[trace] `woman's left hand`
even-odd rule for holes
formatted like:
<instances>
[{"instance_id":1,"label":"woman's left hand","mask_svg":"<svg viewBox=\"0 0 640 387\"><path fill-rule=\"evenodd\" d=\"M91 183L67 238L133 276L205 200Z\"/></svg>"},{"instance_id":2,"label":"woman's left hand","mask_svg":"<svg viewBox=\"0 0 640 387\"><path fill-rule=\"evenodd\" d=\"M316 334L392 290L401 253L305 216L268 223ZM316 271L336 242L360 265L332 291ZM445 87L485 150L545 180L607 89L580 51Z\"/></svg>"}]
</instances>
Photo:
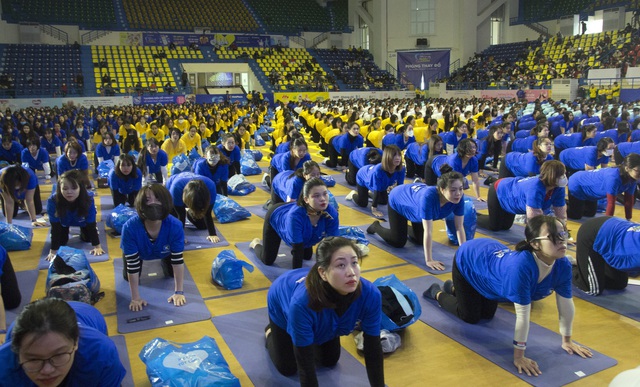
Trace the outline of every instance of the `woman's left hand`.
<instances>
[{"instance_id":1,"label":"woman's left hand","mask_svg":"<svg viewBox=\"0 0 640 387\"><path fill-rule=\"evenodd\" d=\"M184 295L180 294L173 294L172 296L168 298L168 302L171 303L173 303L177 308L186 304L186 299Z\"/></svg>"},{"instance_id":2,"label":"woman's left hand","mask_svg":"<svg viewBox=\"0 0 640 387\"><path fill-rule=\"evenodd\" d=\"M211 242L214 243L218 243L220 242L220 238L217 236L207 236L206 239Z\"/></svg>"},{"instance_id":3,"label":"woman's left hand","mask_svg":"<svg viewBox=\"0 0 640 387\"><path fill-rule=\"evenodd\" d=\"M477 200L481 202L486 202L486 200L482 197L477 197Z\"/></svg>"},{"instance_id":4,"label":"woman's left hand","mask_svg":"<svg viewBox=\"0 0 640 387\"><path fill-rule=\"evenodd\" d=\"M592 356L592 352L587 348L577 344L575 342L571 341L569 342L564 342L562 343L562 347L567 353L572 354L576 354L582 357L583 358L591 358Z\"/></svg>"},{"instance_id":5,"label":"woman's left hand","mask_svg":"<svg viewBox=\"0 0 640 387\"><path fill-rule=\"evenodd\" d=\"M47 226L47 223L43 221L34 220L36 221L32 221L32 226L35 227L40 227Z\"/></svg>"},{"instance_id":6,"label":"woman's left hand","mask_svg":"<svg viewBox=\"0 0 640 387\"><path fill-rule=\"evenodd\" d=\"M90 249L90 254L98 256L104 254L105 252L101 247L101 246L97 245L99 246L95 246L91 251Z\"/></svg>"},{"instance_id":7,"label":"woman's left hand","mask_svg":"<svg viewBox=\"0 0 640 387\"><path fill-rule=\"evenodd\" d=\"M385 215L381 212L377 210L372 209L372 215L377 218L383 218L384 216Z\"/></svg>"}]
</instances>

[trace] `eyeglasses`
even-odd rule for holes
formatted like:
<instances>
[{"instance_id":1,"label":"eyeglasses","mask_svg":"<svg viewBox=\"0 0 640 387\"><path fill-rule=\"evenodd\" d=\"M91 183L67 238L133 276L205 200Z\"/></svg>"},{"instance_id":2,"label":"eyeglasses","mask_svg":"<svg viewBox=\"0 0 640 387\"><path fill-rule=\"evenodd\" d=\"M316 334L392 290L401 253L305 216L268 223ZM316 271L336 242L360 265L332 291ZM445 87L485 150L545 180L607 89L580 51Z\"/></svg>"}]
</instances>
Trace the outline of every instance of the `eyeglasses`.
<instances>
[{"instance_id":1,"label":"eyeglasses","mask_svg":"<svg viewBox=\"0 0 640 387\"><path fill-rule=\"evenodd\" d=\"M24 371L30 373L40 372L47 361L51 366L56 367L61 367L69 363L71 359L71 355L75 352L76 348L74 347L71 351L63 353L57 354L46 359L39 359L29 360L24 362L20 364Z\"/></svg>"},{"instance_id":2,"label":"eyeglasses","mask_svg":"<svg viewBox=\"0 0 640 387\"><path fill-rule=\"evenodd\" d=\"M553 242L554 240L559 241L565 241L569 238L569 233L565 231L563 231L556 234L554 239L552 239L550 234L544 237L537 237L532 239L532 241L537 240L549 240Z\"/></svg>"}]
</instances>

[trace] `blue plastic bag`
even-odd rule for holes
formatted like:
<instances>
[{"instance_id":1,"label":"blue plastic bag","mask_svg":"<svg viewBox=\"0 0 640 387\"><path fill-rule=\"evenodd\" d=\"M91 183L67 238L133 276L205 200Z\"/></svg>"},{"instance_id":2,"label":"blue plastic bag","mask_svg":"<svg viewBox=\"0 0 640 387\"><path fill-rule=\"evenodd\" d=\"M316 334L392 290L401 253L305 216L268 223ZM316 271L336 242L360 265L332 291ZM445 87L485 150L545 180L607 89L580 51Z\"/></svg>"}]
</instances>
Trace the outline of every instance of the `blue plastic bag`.
<instances>
[{"instance_id":1,"label":"blue plastic bag","mask_svg":"<svg viewBox=\"0 0 640 387\"><path fill-rule=\"evenodd\" d=\"M139 156L139 152L134 150L131 150L127 153L132 156L137 163Z\"/></svg>"},{"instance_id":2,"label":"blue plastic bag","mask_svg":"<svg viewBox=\"0 0 640 387\"><path fill-rule=\"evenodd\" d=\"M465 196L464 199L464 219L463 223L465 231L466 241L474 239L477 221L477 212L473 202L473 198ZM458 244L454 219L454 214L452 213L445 218L446 232L451 243L457 246Z\"/></svg>"},{"instance_id":3,"label":"blue plastic bag","mask_svg":"<svg viewBox=\"0 0 640 387\"><path fill-rule=\"evenodd\" d=\"M393 274L376 279L373 283L380 290L383 295L383 306L381 320L381 328L391 331L396 331L405 328L418 320L421 314L421 308L419 300L416 294ZM385 295L390 294L390 292L384 290L393 290L392 294L395 294L405 305L409 309L406 313L406 320L401 324L396 323L385 313L386 299ZM393 289L380 289L386 286Z\"/></svg>"},{"instance_id":4,"label":"blue plastic bag","mask_svg":"<svg viewBox=\"0 0 640 387\"><path fill-rule=\"evenodd\" d=\"M147 375L153 387L167 386L176 387L205 386L234 387L240 387L240 382L230 371L227 363L222 355L218 346L213 338L206 336L195 342L191 343L175 343L159 338L155 338L145 345L139 354L140 359L145 363Z\"/></svg>"},{"instance_id":5,"label":"blue plastic bag","mask_svg":"<svg viewBox=\"0 0 640 387\"><path fill-rule=\"evenodd\" d=\"M190 167L189 160L186 155L182 154L179 154L173 158L172 163L171 171L171 175L175 175L186 171L191 171Z\"/></svg>"},{"instance_id":6,"label":"blue plastic bag","mask_svg":"<svg viewBox=\"0 0 640 387\"><path fill-rule=\"evenodd\" d=\"M332 176L326 175L322 175L321 174L320 179L324 181L327 187L333 187L336 185L336 181L335 180Z\"/></svg>"},{"instance_id":7,"label":"blue plastic bag","mask_svg":"<svg viewBox=\"0 0 640 387\"><path fill-rule=\"evenodd\" d=\"M251 183L241 174L236 174L230 178L227 182L228 190L228 195L240 196L244 196L255 191L256 187Z\"/></svg>"},{"instance_id":8,"label":"blue plastic bag","mask_svg":"<svg viewBox=\"0 0 640 387\"><path fill-rule=\"evenodd\" d=\"M255 146L263 146L265 145L265 141L264 140L258 131L257 130L254 134L254 140ZM267 130L263 131L266 132L266 131Z\"/></svg>"},{"instance_id":9,"label":"blue plastic bag","mask_svg":"<svg viewBox=\"0 0 640 387\"><path fill-rule=\"evenodd\" d=\"M82 250L73 248L66 246L61 246L57 253L64 261L68 265L72 267L77 271L85 270L89 270L89 278L86 284L87 288L91 291L92 295L96 295L100 290L100 282L95 272L91 267L89 262ZM52 275L56 273L54 266L50 265L49 267L45 284L48 286Z\"/></svg>"},{"instance_id":10,"label":"blue plastic bag","mask_svg":"<svg viewBox=\"0 0 640 387\"><path fill-rule=\"evenodd\" d=\"M246 175L244 176L258 175L262 173L262 170L255 160L252 154L245 151L242 155L240 160L241 170L241 174Z\"/></svg>"},{"instance_id":11,"label":"blue plastic bag","mask_svg":"<svg viewBox=\"0 0 640 387\"><path fill-rule=\"evenodd\" d=\"M243 152L251 154L253 158L256 162L260 161L263 157L263 155L261 151L259 150L254 150L248 149Z\"/></svg>"},{"instance_id":12,"label":"blue plastic bag","mask_svg":"<svg viewBox=\"0 0 640 387\"><path fill-rule=\"evenodd\" d=\"M112 160L105 160L101 162L100 162L97 169L98 171L98 176L101 178L108 178L109 173L113 168L114 170L114 164Z\"/></svg>"},{"instance_id":13,"label":"blue plastic bag","mask_svg":"<svg viewBox=\"0 0 640 387\"><path fill-rule=\"evenodd\" d=\"M111 214L107 217L106 221L106 225L111 228L117 231L118 234L121 234L123 226L130 218L137 214L136 210L132 208L128 207L123 204L120 204L112 210Z\"/></svg>"},{"instance_id":14,"label":"blue plastic bag","mask_svg":"<svg viewBox=\"0 0 640 387\"><path fill-rule=\"evenodd\" d=\"M337 212L339 209L339 205L333 194L329 191L328 190L329 204L330 206L334 207L334 208Z\"/></svg>"},{"instance_id":15,"label":"blue plastic bag","mask_svg":"<svg viewBox=\"0 0 640 387\"><path fill-rule=\"evenodd\" d=\"M220 223L229 223L234 222L245 219L251 217L251 213L233 200L223 195L218 194L215 201L213 210L215 215L217 219Z\"/></svg>"},{"instance_id":16,"label":"blue plastic bag","mask_svg":"<svg viewBox=\"0 0 640 387\"><path fill-rule=\"evenodd\" d=\"M364 232L360 228L353 226L339 226L339 236L355 240L359 244L369 245L369 242L366 237Z\"/></svg>"},{"instance_id":17,"label":"blue plastic bag","mask_svg":"<svg viewBox=\"0 0 640 387\"><path fill-rule=\"evenodd\" d=\"M3 222L0 222L0 245L8 251L18 251L29 250L31 246L33 235L33 230L29 228Z\"/></svg>"},{"instance_id":18,"label":"blue plastic bag","mask_svg":"<svg viewBox=\"0 0 640 387\"><path fill-rule=\"evenodd\" d=\"M254 269L254 266L237 258L233 250L223 250L217 255L212 264L211 275L213 281L228 290L238 289L242 287L244 279L244 275L243 268L253 273Z\"/></svg>"}]
</instances>

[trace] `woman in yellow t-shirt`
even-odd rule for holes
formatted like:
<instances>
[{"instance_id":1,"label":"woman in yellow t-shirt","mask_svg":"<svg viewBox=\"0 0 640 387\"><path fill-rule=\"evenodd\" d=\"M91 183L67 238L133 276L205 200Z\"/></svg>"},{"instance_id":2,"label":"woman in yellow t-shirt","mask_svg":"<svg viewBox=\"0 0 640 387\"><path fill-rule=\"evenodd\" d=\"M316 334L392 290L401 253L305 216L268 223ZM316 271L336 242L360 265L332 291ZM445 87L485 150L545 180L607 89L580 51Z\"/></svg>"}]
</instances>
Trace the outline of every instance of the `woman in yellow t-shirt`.
<instances>
[{"instance_id":1,"label":"woman in yellow t-shirt","mask_svg":"<svg viewBox=\"0 0 640 387\"><path fill-rule=\"evenodd\" d=\"M162 144L161 149L167 153L169 162L173 162L173 158L180 154L187 154L187 147L183 140L180 137L180 132L177 128L173 128L170 133L170 138Z\"/></svg>"},{"instance_id":2,"label":"woman in yellow t-shirt","mask_svg":"<svg viewBox=\"0 0 640 387\"><path fill-rule=\"evenodd\" d=\"M203 153L201 143L201 136L197 132L197 127L193 126L180 138L185 144L189 152L195 148L202 157Z\"/></svg>"}]
</instances>

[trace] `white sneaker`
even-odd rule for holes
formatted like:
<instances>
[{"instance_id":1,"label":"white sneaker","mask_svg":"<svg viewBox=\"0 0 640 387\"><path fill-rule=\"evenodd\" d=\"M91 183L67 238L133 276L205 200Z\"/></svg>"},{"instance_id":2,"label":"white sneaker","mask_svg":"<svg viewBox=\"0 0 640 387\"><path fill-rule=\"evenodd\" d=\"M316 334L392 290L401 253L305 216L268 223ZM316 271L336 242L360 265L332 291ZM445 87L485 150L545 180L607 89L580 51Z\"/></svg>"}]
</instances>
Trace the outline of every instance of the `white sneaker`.
<instances>
[{"instance_id":1,"label":"white sneaker","mask_svg":"<svg viewBox=\"0 0 640 387\"><path fill-rule=\"evenodd\" d=\"M416 177L413 182L414 183L422 183L422 179L420 177Z\"/></svg>"},{"instance_id":2,"label":"white sneaker","mask_svg":"<svg viewBox=\"0 0 640 387\"><path fill-rule=\"evenodd\" d=\"M267 186L267 179L269 175L270 174L264 173L261 181L262 185Z\"/></svg>"},{"instance_id":3,"label":"white sneaker","mask_svg":"<svg viewBox=\"0 0 640 387\"><path fill-rule=\"evenodd\" d=\"M522 214L517 214L514 219L514 223L526 224L526 215Z\"/></svg>"},{"instance_id":4,"label":"white sneaker","mask_svg":"<svg viewBox=\"0 0 640 387\"><path fill-rule=\"evenodd\" d=\"M322 162L322 164L326 165L327 161L329 161L329 158L324 158Z\"/></svg>"},{"instance_id":5,"label":"white sneaker","mask_svg":"<svg viewBox=\"0 0 640 387\"><path fill-rule=\"evenodd\" d=\"M345 200L351 201L353 200L353 196L357 193L355 190L350 191L347 195L346 194Z\"/></svg>"}]
</instances>

